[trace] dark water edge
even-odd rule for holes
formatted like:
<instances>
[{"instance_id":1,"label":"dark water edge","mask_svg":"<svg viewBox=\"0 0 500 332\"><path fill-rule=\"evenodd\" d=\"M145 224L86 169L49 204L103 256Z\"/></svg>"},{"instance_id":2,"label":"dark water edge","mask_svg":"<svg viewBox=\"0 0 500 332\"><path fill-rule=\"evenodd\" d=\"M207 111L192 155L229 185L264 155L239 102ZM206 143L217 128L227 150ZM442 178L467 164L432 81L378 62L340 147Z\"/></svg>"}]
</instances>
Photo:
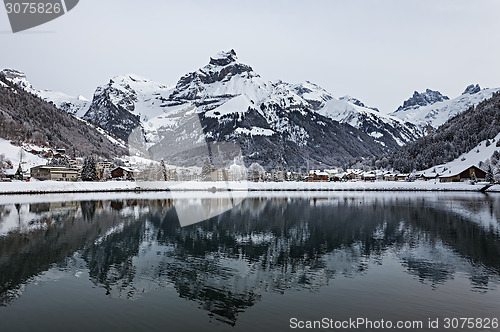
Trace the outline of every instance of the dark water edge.
<instances>
[{"instance_id":1,"label":"dark water edge","mask_svg":"<svg viewBox=\"0 0 500 332\"><path fill-rule=\"evenodd\" d=\"M163 199L141 195L126 197L106 197L80 196L78 200L66 201L60 197L45 202L38 196L0 204L0 320L3 331L197 331L289 331L290 319L319 320L325 317L341 320L360 317L376 320L421 320L427 322L429 318L479 317L500 318L500 195L471 193L346 193L276 194L270 198L264 193L251 195L235 208L197 224L181 227L178 215L197 207L207 210L216 210L228 203L226 198L206 196Z\"/></svg>"}]
</instances>

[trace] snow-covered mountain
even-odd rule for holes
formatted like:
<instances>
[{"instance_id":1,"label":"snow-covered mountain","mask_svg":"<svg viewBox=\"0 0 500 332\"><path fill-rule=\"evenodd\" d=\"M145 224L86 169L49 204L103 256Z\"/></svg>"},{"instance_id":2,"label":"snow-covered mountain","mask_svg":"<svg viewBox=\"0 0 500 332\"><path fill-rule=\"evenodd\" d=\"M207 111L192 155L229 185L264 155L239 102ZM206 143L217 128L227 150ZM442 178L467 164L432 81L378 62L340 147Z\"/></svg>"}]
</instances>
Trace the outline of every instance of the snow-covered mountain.
<instances>
[{"instance_id":1,"label":"snow-covered mountain","mask_svg":"<svg viewBox=\"0 0 500 332\"><path fill-rule=\"evenodd\" d=\"M172 164L201 165L204 155L210 154L213 162L242 153L247 162L258 162L264 166L306 167L307 162L317 165L338 165L358 157L372 155L384 151L384 147L374 141L372 137L348 125L339 123L315 111L332 98L330 94L313 84L293 85L279 81L271 82L264 80L249 66L238 61L235 51L220 52L209 60L209 64L180 78L175 87L171 88L129 75L113 79L109 84L98 89L85 118L124 138L128 135L135 146L142 144L138 149L152 154L155 159L163 158Z\"/></svg>"},{"instance_id":2,"label":"snow-covered mountain","mask_svg":"<svg viewBox=\"0 0 500 332\"><path fill-rule=\"evenodd\" d=\"M378 108L366 106L365 104L358 99L348 95L347 95L339 98L339 100L345 101L360 107L366 108L379 112L379 110Z\"/></svg>"},{"instance_id":3,"label":"snow-covered mountain","mask_svg":"<svg viewBox=\"0 0 500 332\"><path fill-rule=\"evenodd\" d=\"M320 114L330 118L341 123L346 123L360 130L374 138L376 142L392 150L417 139L422 136L422 131L416 126L397 118L380 113L377 108L367 106L359 100L350 96L344 96L337 99L331 94L319 86L310 82L306 82L301 84L287 84L285 85L310 104L312 108Z\"/></svg>"},{"instance_id":4,"label":"snow-covered mountain","mask_svg":"<svg viewBox=\"0 0 500 332\"><path fill-rule=\"evenodd\" d=\"M493 93L500 90L500 88L488 89L480 89L479 85L469 85L461 96L453 99L450 99L437 91L433 91L428 89L423 93L415 92L413 96L405 102L394 112L390 115L412 123L424 128L429 126L436 128L443 124L449 119L463 112L469 108L478 104L482 101L491 97Z\"/></svg>"},{"instance_id":5,"label":"snow-covered mountain","mask_svg":"<svg viewBox=\"0 0 500 332\"><path fill-rule=\"evenodd\" d=\"M353 128L324 117L315 110L332 97L324 90L310 83L298 85L292 85L280 81L276 82L265 81L249 66L238 61L235 51L223 52L211 58L208 65L184 76L180 79L170 97L170 107L175 110L181 107L193 110L198 116L203 132L208 141L221 142L236 142L249 162L255 161L266 166L273 167L281 164L285 166L305 166L308 161L316 165L339 165L353 158L373 154L366 149L370 146L377 151L383 151L382 147L365 134ZM162 137L171 144L162 144L162 146L172 145L170 135L163 133Z\"/></svg>"},{"instance_id":6,"label":"snow-covered mountain","mask_svg":"<svg viewBox=\"0 0 500 332\"><path fill-rule=\"evenodd\" d=\"M404 101L403 105L399 107L396 111L397 112L414 109L421 107L430 105L447 100L449 100L449 97L442 95L439 91L435 91L430 89L426 89L426 91L421 93L415 91L412 97L405 101Z\"/></svg>"},{"instance_id":7,"label":"snow-covered mountain","mask_svg":"<svg viewBox=\"0 0 500 332\"><path fill-rule=\"evenodd\" d=\"M7 79L16 85L48 102L52 102L56 107L78 117L82 117L85 113L90 105L90 102L82 96L74 97L75 96L70 96L61 92L56 92L49 90L39 90L33 87L33 86L28 80L24 73L13 69L3 69L1 72Z\"/></svg>"},{"instance_id":8,"label":"snow-covered mountain","mask_svg":"<svg viewBox=\"0 0 500 332\"><path fill-rule=\"evenodd\" d=\"M358 106L343 100L332 99L318 112L332 119L343 123L347 123L363 131L372 137L381 144L391 149L395 149L417 139L422 136L422 130L414 124L404 121L396 117L383 114L370 108Z\"/></svg>"},{"instance_id":9,"label":"snow-covered mountain","mask_svg":"<svg viewBox=\"0 0 500 332\"><path fill-rule=\"evenodd\" d=\"M308 81L298 84L288 84L280 81L279 82L295 93L309 103L312 108L317 111L324 107L326 102L334 98L330 93L321 87L315 84Z\"/></svg>"},{"instance_id":10,"label":"snow-covered mountain","mask_svg":"<svg viewBox=\"0 0 500 332\"><path fill-rule=\"evenodd\" d=\"M97 124L106 130L123 139L127 140L134 129L153 118L163 113L164 104L171 92L171 88L167 86L140 77L134 74L130 74L117 77L110 80L108 84L98 87L94 94L92 102L83 117L84 119Z\"/></svg>"}]
</instances>

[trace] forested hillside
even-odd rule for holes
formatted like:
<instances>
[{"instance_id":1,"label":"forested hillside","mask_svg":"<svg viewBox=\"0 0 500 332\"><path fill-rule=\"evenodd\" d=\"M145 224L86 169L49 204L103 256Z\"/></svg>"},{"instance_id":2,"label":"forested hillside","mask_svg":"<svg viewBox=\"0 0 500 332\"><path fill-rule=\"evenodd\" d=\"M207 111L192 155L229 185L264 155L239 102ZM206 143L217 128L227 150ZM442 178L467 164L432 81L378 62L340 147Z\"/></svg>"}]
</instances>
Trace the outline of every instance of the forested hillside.
<instances>
[{"instance_id":1,"label":"forested hillside","mask_svg":"<svg viewBox=\"0 0 500 332\"><path fill-rule=\"evenodd\" d=\"M455 159L464 153L469 151L478 145L482 141L489 139L493 139L500 131L500 92L496 92L488 99L460 114L452 118L444 124L426 136L421 138L416 141L405 146L398 151L379 157L374 160L374 165L378 168L393 168L402 172L410 172L414 170L423 170L439 164L445 163ZM495 142L492 144L499 144L499 142Z\"/></svg>"},{"instance_id":2,"label":"forested hillside","mask_svg":"<svg viewBox=\"0 0 500 332\"><path fill-rule=\"evenodd\" d=\"M63 148L73 151L77 150L79 155L95 154L107 158L122 155L127 153L126 149L110 141L107 137L85 123L51 104L15 85L0 74L0 137L12 141L17 144L30 143L55 148Z\"/></svg>"}]
</instances>

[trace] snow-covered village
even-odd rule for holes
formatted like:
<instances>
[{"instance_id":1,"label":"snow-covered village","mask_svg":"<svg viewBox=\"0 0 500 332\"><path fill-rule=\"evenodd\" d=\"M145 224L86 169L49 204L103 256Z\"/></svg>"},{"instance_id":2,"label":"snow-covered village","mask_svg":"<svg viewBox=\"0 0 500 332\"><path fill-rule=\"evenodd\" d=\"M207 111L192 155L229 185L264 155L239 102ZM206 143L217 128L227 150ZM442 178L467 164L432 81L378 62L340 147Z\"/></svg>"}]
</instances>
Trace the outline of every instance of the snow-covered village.
<instances>
[{"instance_id":1,"label":"snow-covered village","mask_svg":"<svg viewBox=\"0 0 500 332\"><path fill-rule=\"evenodd\" d=\"M77 158L66 153L66 149L53 149L27 145L17 147L4 140L2 144L3 150L15 155L9 160L3 153L0 157L3 167L0 171L1 178L0 193L17 192L74 191L76 187L70 183L87 182L80 190L88 191L138 190L137 186L115 182L143 183L148 182L191 182L185 189L213 190L212 182L262 182L267 184L249 186L258 190L440 190L462 190L466 191L487 190L491 191L500 190L500 186L495 186L499 181L499 173L493 171L495 165L500 164L500 152L495 145L484 143L485 151L474 150L473 154L461 156L459 161L437 166L427 170L405 173L379 169L372 169L366 165L361 168L307 169L293 169L277 168L266 171L259 163L252 163L247 169L242 158L235 158L232 164L224 168L215 168L210 162L209 158L205 159L202 167L185 167L169 165L162 160L158 162L139 157L119 158L112 160L100 160L93 157ZM170 185L152 186L153 190L171 190ZM89 182L110 182L106 185L92 186ZM486 163L473 155L481 157L491 156ZM221 190L230 190L232 186L226 187L214 186ZM320 182L321 185L304 184L303 182L314 183ZM143 186L141 190L148 190L148 186ZM54 182L64 182L54 186ZM456 185L442 185L447 183ZM468 159L473 162L464 162ZM19 184L24 182L32 184Z\"/></svg>"},{"instance_id":2,"label":"snow-covered village","mask_svg":"<svg viewBox=\"0 0 500 332\"><path fill-rule=\"evenodd\" d=\"M0 332L47 331L149 331L268 332L300 330L352 330L497 331L500 327L500 43L495 41L500 29L500 1L339 0L235 1L156 1L38 0L30 2L7 1L0 25Z\"/></svg>"}]
</instances>

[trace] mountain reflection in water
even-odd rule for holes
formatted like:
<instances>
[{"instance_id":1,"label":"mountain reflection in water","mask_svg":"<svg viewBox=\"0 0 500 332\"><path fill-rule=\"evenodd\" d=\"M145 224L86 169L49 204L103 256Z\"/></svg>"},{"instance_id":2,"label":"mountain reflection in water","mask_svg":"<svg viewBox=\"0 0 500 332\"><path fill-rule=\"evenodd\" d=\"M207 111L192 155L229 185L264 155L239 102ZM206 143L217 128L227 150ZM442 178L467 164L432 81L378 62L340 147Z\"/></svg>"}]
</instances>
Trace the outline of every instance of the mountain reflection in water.
<instances>
[{"instance_id":1,"label":"mountain reflection in water","mask_svg":"<svg viewBox=\"0 0 500 332\"><path fill-rule=\"evenodd\" d=\"M196 224L181 227L177 214L187 214L195 206L209 214L233 203L223 198L147 199L140 196L130 199L40 202L0 205L0 305L13 305L23 294L23 289L42 273L56 267L63 270L82 268L87 270L93 284L104 289L107 296L114 298L135 299L162 288L173 287L180 297L195 302L214 319L232 325L237 322L238 314L255 305L267 293L283 294L288 291L303 290L318 292L339 277L363 276L373 264L380 264L387 255L395 255L402 269L421 282L436 288L460 274L468 275L471 291L486 292L498 286L500 270L500 195L445 194L317 193L317 197L276 195L270 198L250 197L230 211Z\"/></svg>"}]
</instances>

